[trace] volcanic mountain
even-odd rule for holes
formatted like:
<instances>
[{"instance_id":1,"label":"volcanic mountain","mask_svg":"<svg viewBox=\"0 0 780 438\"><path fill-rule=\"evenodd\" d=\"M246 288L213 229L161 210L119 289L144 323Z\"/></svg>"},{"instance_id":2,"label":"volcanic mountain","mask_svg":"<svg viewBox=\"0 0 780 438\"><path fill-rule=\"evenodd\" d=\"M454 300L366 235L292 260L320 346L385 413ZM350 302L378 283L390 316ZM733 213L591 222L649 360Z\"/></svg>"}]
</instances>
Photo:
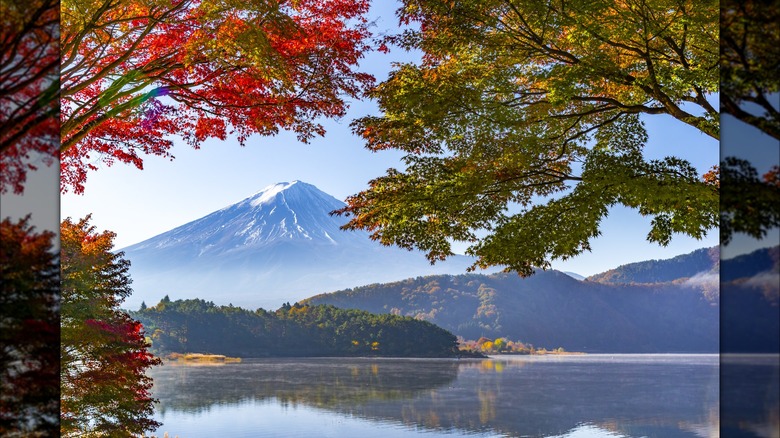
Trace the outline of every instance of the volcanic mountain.
<instances>
[{"instance_id":1,"label":"volcanic mountain","mask_svg":"<svg viewBox=\"0 0 780 438\"><path fill-rule=\"evenodd\" d=\"M130 262L134 293L125 303L126 308L135 309L144 301L154 304L167 294L171 299L199 297L220 304L233 304L241 307L274 309L287 301L292 302L326 291L380 282L394 281L423 275L463 273L474 262L470 257L458 256L431 266L422 253L384 246L372 241L364 231L344 231L339 228L347 219L328 214L346 205L312 185L299 181L271 185L242 201L144 241L122 249Z\"/></svg>"}]
</instances>

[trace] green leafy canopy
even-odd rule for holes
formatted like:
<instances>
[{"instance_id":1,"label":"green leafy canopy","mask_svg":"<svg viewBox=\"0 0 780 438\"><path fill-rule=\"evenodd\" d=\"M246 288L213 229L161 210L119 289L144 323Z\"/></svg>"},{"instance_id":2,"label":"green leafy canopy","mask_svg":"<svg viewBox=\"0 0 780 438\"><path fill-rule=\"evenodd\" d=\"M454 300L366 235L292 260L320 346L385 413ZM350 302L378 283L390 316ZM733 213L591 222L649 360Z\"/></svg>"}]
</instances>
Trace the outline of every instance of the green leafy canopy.
<instances>
[{"instance_id":1,"label":"green leafy canopy","mask_svg":"<svg viewBox=\"0 0 780 438\"><path fill-rule=\"evenodd\" d=\"M389 169L387 174L371 181L368 189L347 199L348 206L336 212L351 217L346 229L365 229L384 244L424 250L432 262L452 255L452 241L469 242L468 253L478 257L477 266L501 265L528 276L535 267L548 268L552 259L566 259L590 249L590 240L600 234L600 222L614 205L625 205L653 219L647 239L666 246L677 232L700 238L718 224L718 177L703 178L689 162L672 156L659 160L646 160L642 152L648 136L639 115L664 114L693 127L709 137L718 138L718 113L706 99L718 89L718 3L683 1L533 1L503 0L443 2L405 0L398 17L411 27L388 41L423 53L422 62L398 65L387 80L371 91L383 114L358 119L351 126L371 150L395 149L405 151L405 170Z\"/></svg>"}]
</instances>

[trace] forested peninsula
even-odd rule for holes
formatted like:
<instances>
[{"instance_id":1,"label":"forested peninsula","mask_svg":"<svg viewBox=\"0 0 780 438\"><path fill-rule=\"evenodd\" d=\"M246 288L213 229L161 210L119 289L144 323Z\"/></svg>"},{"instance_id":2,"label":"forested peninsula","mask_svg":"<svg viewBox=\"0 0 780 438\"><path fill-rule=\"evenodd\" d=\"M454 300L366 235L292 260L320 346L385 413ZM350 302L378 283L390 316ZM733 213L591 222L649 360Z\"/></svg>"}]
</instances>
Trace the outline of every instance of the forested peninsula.
<instances>
[{"instance_id":1,"label":"forested peninsula","mask_svg":"<svg viewBox=\"0 0 780 438\"><path fill-rule=\"evenodd\" d=\"M232 306L219 306L201 299L171 300L167 296L153 307L144 307L130 314L142 323L153 352L159 355L188 352L217 354L245 358L272 357L358 356L411 357L457 357L470 354L458 350L456 337L451 333L429 322L388 314L379 315L355 309L340 309L330 305L316 305L286 304L276 311L267 311L261 308L254 311Z\"/></svg>"}]
</instances>

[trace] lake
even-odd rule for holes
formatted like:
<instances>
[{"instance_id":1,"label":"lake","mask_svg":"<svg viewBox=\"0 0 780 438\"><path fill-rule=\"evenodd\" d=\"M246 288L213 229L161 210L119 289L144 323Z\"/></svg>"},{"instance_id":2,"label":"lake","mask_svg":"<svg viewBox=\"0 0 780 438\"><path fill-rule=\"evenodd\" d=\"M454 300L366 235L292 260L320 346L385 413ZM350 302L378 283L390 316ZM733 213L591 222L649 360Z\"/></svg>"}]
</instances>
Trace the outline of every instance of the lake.
<instances>
[{"instance_id":1,"label":"lake","mask_svg":"<svg viewBox=\"0 0 780 438\"><path fill-rule=\"evenodd\" d=\"M154 434L168 432L171 438L216 437L431 437L568 437L573 438L620 437L719 437L719 359L718 355L550 355L546 356L496 356L489 359L408 359L348 358L246 359L240 364L192 365L167 364L149 371L155 382L154 396L160 400L154 417L165 424Z\"/></svg>"}]
</instances>

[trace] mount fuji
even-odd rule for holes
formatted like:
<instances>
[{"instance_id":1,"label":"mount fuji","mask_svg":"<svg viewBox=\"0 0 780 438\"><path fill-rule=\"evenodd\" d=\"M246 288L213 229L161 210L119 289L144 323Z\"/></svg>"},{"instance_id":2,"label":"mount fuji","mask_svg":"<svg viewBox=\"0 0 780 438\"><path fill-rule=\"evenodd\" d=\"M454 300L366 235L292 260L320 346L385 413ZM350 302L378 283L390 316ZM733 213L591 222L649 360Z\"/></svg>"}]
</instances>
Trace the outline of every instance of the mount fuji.
<instances>
[{"instance_id":1,"label":"mount fuji","mask_svg":"<svg viewBox=\"0 0 780 438\"><path fill-rule=\"evenodd\" d=\"M292 302L323 292L426 275L464 273L474 260L469 257L459 256L431 265L421 252L412 252L394 247L385 247L371 240L365 231L344 231L339 228L347 220L328 213L346 205L314 186L300 181L271 185L244 200L139 243L121 249L131 264L130 272L134 292L124 303L125 307L135 309L143 302L154 304L167 294L171 299L200 298L220 304L233 304L241 307L275 309L287 301Z\"/></svg>"}]
</instances>

